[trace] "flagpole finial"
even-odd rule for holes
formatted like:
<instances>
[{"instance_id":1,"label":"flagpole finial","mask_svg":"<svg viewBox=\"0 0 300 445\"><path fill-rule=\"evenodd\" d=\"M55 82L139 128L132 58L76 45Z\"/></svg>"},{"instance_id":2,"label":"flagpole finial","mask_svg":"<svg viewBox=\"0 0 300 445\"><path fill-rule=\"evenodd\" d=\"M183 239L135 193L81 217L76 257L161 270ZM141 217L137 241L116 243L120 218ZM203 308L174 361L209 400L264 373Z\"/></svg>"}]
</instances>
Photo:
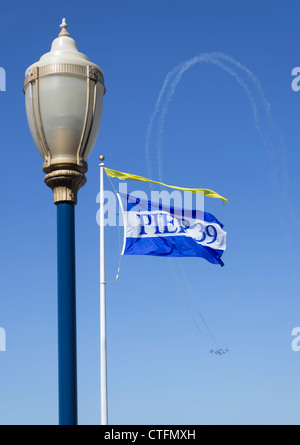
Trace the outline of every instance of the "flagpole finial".
<instances>
[{"instance_id":1,"label":"flagpole finial","mask_svg":"<svg viewBox=\"0 0 300 445\"><path fill-rule=\"evenodd\" d=\"M100 161L104 161L105 160L105 156L104 155L100 155L99 158Z\"/></svg>"}]
</instances>

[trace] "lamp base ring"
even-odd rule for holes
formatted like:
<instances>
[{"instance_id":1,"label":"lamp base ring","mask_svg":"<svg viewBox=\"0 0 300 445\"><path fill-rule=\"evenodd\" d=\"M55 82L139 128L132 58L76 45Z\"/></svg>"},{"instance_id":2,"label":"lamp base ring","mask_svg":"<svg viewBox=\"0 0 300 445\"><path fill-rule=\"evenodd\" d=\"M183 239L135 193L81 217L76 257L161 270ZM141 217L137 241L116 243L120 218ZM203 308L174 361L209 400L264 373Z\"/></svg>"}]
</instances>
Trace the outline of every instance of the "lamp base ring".
<instances>
[{"instance_id":1,"label":"lamp base ring","mask_svg":"<svg viewBox=\"0 0 300 445\"><path fill-rule=\"evenodd\" d=\"M77 194L79 189L85 185L86 181L86 177L82 172L74 170L69 170L65 169L63 170L55 170L49 173L45 176L44 181L48 187L50 187L53 191L54 204L61 202L73 202L76 206L77 202Z\"/></svg>"}]
</instances>

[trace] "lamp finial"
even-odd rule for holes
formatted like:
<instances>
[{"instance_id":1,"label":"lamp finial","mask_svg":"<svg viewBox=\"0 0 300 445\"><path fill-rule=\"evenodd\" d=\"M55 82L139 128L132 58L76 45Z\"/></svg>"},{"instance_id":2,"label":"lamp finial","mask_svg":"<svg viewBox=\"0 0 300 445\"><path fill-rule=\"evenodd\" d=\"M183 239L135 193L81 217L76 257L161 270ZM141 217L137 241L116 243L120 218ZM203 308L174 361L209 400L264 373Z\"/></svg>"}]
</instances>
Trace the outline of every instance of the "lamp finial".
<instances>
[{"instance_id":1,"label":"lamp finial","mask_svg":"<svg viewBox=\"0 0 300 445\"><path fill-rule=\"evenodd\" d=\"M59 34L59 38L61 36L70 36L67 30L68 24L67 26L66 21L64 17L62 20L62 22L60 26L61 30Z\"/></svg>"}]
</instances>

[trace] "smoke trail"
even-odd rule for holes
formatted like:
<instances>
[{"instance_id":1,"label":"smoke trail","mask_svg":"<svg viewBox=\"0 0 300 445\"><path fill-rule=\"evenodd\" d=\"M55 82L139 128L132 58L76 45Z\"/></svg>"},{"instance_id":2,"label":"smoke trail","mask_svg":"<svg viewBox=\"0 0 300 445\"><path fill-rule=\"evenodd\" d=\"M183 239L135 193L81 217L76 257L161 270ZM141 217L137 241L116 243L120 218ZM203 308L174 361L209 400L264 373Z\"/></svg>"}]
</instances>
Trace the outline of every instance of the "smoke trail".
<instances>
[{"instance_id":1,"label":"smoke trail","mask_svg":"<svg viewBox=\"0 0 300 445\"><path fill-rule=\"evenodd\" d=\"M271 178L275 202L281 204L286 200L278 200L278 196L279 192L286 193L288 184L286 166L286 153L282 137L273 119L270 109L270 105L258 80L249 69L233 58L222 53L212 52L214 53L203 53L184 62L176 66L167 74L157 100L147 128L145 153L147 163L148 175L152 178L152 171L150 153L151 137L154 120L158 114L157 139L156 143L157 149L157 154L158 172L159 180L163 183L162 170L163 135L166 115L177 87L184 73L196 64L201 63L210 63L215 65L232 76L243 89L250 103L255 127L266 149L271 166ZM273 129L277 133L275 137L280 139L281 145L280 161L281 171L278 170L278 158L276 158L276 149L265 129L261 118L260 113L264 113ZM253 92L250 88L250 82L259 96L260 108L257 102ZM203 322L212 338L214 338L207 324L200 313ZM171 261L168 261L173 273L175 273ZM281 187L278 181L279 172L281 175ZM248 82L243 79L241 75L246 75ZM185 279L185 283L187 288L186 279L181 269L181 272Z\"/></svg>"},{"instance_id":2,"label":"smoke trail","mask_svg":"<svg viewBox=\"0 0 300 445\"><path fill-rule=\"evenodd\" d=\"M152 172L150 156L150 151L151 137L153 122L160 109L161 105L162 98L166 88L171 78L181 65L178 65L172 70L168 73L166 77L162 88L160 92L154 108L154 110L151 116L147 127L146 136L145 150L145 154L147 165L148 176L152 179Z\"/></svg>"},{"instance_id":3,"label":"smoke trail","mask_svg":"<svg viewBox=\"0 0 300 445\"><path fill-rule=\"evenodd\" d=\"M192 290L189 282L187 278L181 262L179 257L178 259L178 263L187 288L189 290L189 294L190 294L192 298L197 311L210 336L214 342L215 343L217 343L215 338L205 319L200 310L199 306L198 306L196 298Z\"/></svg>"},{"instance_id":4,"label":"smoke trail","mask_svg":"<svg viewBox=\"0 0 300 445\"><path fill-rule=\"evenodd\" d=\"M180 290L181 294L189 312L201 336L206 344L208 345L206 338L197 321L197 320L194 315L191 307L186 296L185 290L182 288L182 284L181 280L179 280L173 265L169 260L169 264L175 280L176 280L178 289ZM214 341L215 341L214 337L211 335Z\"/></svg>"},{"instance_id":5,"label":"smoke trail","mask_svg":"<svg viewBox=\"0 0 300 445\"><path fill-rule=\"evenodd\" d=\"M269 124L275 133L276 144L269 142L270 147L266 147L268 150L268 155L271 157L276 151L276 146L282 150L278 153L280 158L280 162L281 172L273 165L273 173L276 172L281 174L281 182L282 192L287 193L288 185L287 156L287 152L283 138L283 137L273 118L271 111L271 106L267 99L259 81L255 76L249 69L233 58L222 53L212 53L212 57L220 58L221 59L232 64L242 72L246 74L248 78L254 85L255 89L258 93L259 98L262 103L262 111L266 114ZM278 147L278 141L280 141L280 145Z\"/></svg>"},{"instance_id":6,"label":"smoke trail","mask_svg":"<svg viewBox=\"0 0 300 445\"><path fill-rule=\"evenodd\" d=\"M169 83L172 76L176 73L174 80L170 84L165 101L162 104L158 123L157 138L157 150L158 172L159 180L162 181L162 157L163 137L165 118L176 89L184 73L196 64L205 62L206 63L211 63L219 67L233 76L238 83L244 90L251 105L255 126L268 152L271 164L272 164L273 182L273 186L275 186L275 179L277 171L275 162L272 156L273 151L270 148L270 144L260 126L258 111L258 107L254 97L247 83L234 70L218 60L221 54L216 53L206 54L204 53L189 60L184 63L179 65L168 74L163 88L160 95L161 96ZM268 112L270 107L263 94L264 106L265 110ZM236 61L237 66L248 74L249 70L245 68ZM224 56L223 58L233 63L234 59ZM251 76L251 80L255 79L253 73ZM259 86L259 92L262 88ZM254 81L259 85L257 80ZM160 96L160 104L162 100Z\"/></svg>"},{"instance_id":7,"label":"smoke trail","mask_svg":"<svg viewBox=\"0 0 300 445\"><path fill-rule=\"evenodd\" d=\"M271 166L271 177L273 190L275 190L274 197L278 203L277 197L280 192L286 194L288 186L288 177L286 169L286 151L284 145L283 139L273 119L270 109L270 105L258 80L249 69L233 58L222 53L212 52L214 53L203 53L184 62L179 64L168 73L165 79L157 100L147 128L146 139L146 147L145 151L148 173L152 177L152 171L150 155L150 148L152 128L155 117L160 113L157 132L157 148L158 174L161 181L162 179L162 153L163 137L165 118L176 89L184 73L196 64L201 63L212 63L231 75L245 91L251 105L254 119L254 124L266 149ZM263 127L260 121L259 111L263 112L267 118L270 125L276 133L276 139L281 141L280 164L276 158L276 150L270 138L263 129ZM261 103L260 108L248 84L233 68L234 66L240 73L246 75L248 80L252 83ZM280 173L282 183L278 184L278 177ZM278 170L278 163L281 167L281 171ZM230 68L226 63L231 64ZM287 202L282 199L281 202Z\"/></svg>"},{"instance_id":8,"label":"smoke trail","mask_svg":"<svg viewBox=\"0 0 300 445\"><path fill-rule=\"evenodd\" d=\"M167 74L148 127L146 147L147 147L148 170L148 174L153 173L150 167L150 139L153 123L155 116L159 114L157 129L157 138L156 142L157 152L158 176L163 183L162 172L163 135L166 115L177 87L184 73L196 64L201 63L212 63L231 75L243 89L246 94L252 109L254 125L265 147L270 165L270 179L273 192L272 198L279 222L285 229L285 219L283 217L283 207L284 205L291 215L293 211L288 195L287 155L283 139L273 119L270 109L270 105L258 80L250 70L233 58L222 53L203 53L184 62L179 64ZM284 229L284 235L287 242L292 249L294 247L289 234ZM257 101L250 87L250 83L258 95L259 101ZM243 74L247 76L248 82L241 77ZM263 118L267 119L267 126ZM278 148L278 141L280 141L280 145ZM238 74L235 69L239 70Z\"/></svg>"}]
</instances>

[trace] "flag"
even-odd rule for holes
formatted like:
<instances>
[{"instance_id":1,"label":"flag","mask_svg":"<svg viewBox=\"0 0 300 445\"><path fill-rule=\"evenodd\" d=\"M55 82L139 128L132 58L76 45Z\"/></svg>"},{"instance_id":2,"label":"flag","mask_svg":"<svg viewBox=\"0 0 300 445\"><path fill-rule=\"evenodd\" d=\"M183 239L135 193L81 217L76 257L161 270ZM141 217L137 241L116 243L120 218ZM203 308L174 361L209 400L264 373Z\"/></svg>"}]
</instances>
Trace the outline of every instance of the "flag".
<instances>
[{"instance_id":1,"label":"flag","mask_svg":"<svg viewBox=\"0 0 300 445\"><path fill-rule=\"evenodd\" d=\"M224 204L228 200L217 193L211 190L202 188L186 188L168 185L160 182L148 179L143 177L114 170L104 167L106 172L109 177L116 177L122 180L134 180L159 184L166 187L194 193L198 193L207 197L216 198L220 198Z\"/></svg>"},{"instance_id":2,"label":"flag","mask_svg":"<svg viewBox=\"0 0 300 445\"><path fill-rule=\"evenodd\" d=\"M177 257L201 257L214 264L224 265L221 257L226 248L226 233L223 229L223 225L210 213L197 210L189 210L167 206L122 193L117 193L122 211L124 223L124 242L122 255L147 255Z\"/></svg>"}]
</instances>

